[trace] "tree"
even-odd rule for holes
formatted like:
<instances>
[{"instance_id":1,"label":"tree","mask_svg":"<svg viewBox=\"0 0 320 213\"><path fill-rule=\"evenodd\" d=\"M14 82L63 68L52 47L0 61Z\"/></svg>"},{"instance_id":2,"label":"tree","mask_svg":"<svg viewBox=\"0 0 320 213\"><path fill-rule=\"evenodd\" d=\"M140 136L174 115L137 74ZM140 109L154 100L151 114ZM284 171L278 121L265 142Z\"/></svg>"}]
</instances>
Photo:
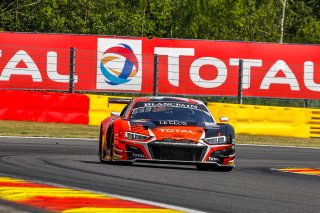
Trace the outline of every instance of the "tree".
<instances>
[{"instance_id":1,"label":"tree","mask_svg":"<svg viewBox=\"0 0 320 213\"><path fill-rule=\"evenodd\" d=\"M1 0L0 5L0 30L7 31L34 32L60 33L93 34L129 36L138 36L176 38L197 39L232 40L270 42L277 42L282 41L281 36L283 36L283 42L296 43L320 43L320 5L317 0L194 0L90 0ZM283 9L287 9L285 15L283 16ZM286 1L287 7L283 7L284 1ZM282 17L286 18L282 25Z\"/></svg>"}]
</instances>

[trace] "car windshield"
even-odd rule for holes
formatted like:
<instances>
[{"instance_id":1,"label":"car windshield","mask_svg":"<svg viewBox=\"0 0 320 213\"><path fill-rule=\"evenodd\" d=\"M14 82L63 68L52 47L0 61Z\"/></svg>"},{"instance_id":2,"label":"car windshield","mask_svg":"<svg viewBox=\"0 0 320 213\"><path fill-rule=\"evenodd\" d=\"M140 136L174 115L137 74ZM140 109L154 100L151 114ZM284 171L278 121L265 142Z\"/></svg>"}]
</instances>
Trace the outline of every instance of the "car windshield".
<instances>
[{"instance_id":1,"label":"car windshield","mask_svg":"<svg viewBox=\"0 0 320 213\"><path fill-rule=\"evenodd\" d=\"M215 122L205 106L198 104L181 103L175 102L168 103L156 102L137 102L133 108L132 112L129 119L145 119L157 121L158 120L170 120L190 122L208 122L210 123Z\"/></svg>"}]
</instances>

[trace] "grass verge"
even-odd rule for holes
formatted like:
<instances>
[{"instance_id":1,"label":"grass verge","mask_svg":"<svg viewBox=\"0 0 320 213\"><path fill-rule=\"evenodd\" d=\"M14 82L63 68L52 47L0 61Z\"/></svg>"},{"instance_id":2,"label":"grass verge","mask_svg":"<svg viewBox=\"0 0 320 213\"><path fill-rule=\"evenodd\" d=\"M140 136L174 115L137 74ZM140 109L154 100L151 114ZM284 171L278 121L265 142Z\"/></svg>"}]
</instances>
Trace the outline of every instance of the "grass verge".
<instances>
[{"instance_id":1,"label":"grass verge","mask_svg":"<svg viewBox=\"0 0 320 213\"><path fill-rule=\"evenodd\" d=\"M266 136L252 135L248 135L238 134L240 135L236 135L236 140L237 144L250 144L267 145L286 146L307 147L316 147L320 148L320 138L304 138L286 137Z\"/></svg>"},{"instance_id":2,"label":"grass verge","mask_svg":"<svg viewBox=\"0 0 320 213\"><path fill-rule=\"evenodd\" d=\"M48 137L71 138L98 138L99 132L99 126L93 126L73 124L53 123L32 122L20 121L16 121L0 120L0 136L21 136L44 137Z\"/></svg>"},{"instance_id":3,"label":"grass verge","mask_svg":"<svg viewBox=\"0 0 320 213\"><path fill-rule=\"evenodd\" d=\"M93 126L72 124L52 123L31 122L19 121L14 121L0 120L0 136L22 136L45 137L50 137L73 138L98 138L99 132L99 126ZM320 147L320 138L307 138L281 137L268 136L248 135L244 135L240 134L236 136L236 140L237 144L251 144L270 145L287 146L310 147Z\"/></svg>"}]
</instances>

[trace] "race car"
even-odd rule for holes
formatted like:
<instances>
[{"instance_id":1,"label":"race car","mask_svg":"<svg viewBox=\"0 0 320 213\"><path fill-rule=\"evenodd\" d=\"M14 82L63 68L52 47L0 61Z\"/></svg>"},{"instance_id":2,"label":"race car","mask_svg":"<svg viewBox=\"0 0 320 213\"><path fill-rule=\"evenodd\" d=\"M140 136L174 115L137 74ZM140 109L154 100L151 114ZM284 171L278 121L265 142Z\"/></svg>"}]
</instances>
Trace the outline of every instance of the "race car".
<instances>
[{"instance_id":1,"label":"race car","mask_svg":"<svg viewBox=\"0 0 320 213\"><path fill-rule=\"evenodd\" d=\"M192 99L175 97L162 97L154 96L152 97L138 97L131 99L109 99L109 103L115 102L120 103L127 103L121 113L113 113L101 122L99 142L99 158L101 162L132 164L136 162L159 163L188 164L196 165L197 169L206 170L230 171L234 168L235 156L235 136L234 129L229 123L217 123L206 106L202 101Z\"/></svg>"}]
</instances>

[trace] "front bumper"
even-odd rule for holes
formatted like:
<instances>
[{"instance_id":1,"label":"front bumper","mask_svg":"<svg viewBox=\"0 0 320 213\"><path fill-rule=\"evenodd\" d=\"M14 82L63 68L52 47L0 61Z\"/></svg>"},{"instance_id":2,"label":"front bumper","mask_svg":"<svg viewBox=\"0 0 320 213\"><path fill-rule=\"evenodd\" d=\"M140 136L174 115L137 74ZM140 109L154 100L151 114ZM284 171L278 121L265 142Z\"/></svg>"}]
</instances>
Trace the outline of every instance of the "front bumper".
<instances>
[{"instance_id":1,"label":"front bumper","mask_svg":"<svg viewBox=\"0 0 320 213\"><path fill-rule=\"evenodd\" d=\"M203 164L210 164L220 166L234 166L235 156L235 144L212 145L208 145L204 143L184 142L185 143L170 142L158 141L146 142L142 142L130 141L124 140L126 141L121 141L122 149L115 148L115 160L134 162L156 163L171 164L186 164L190 165Z\"/></svg>"}]
</instances>

